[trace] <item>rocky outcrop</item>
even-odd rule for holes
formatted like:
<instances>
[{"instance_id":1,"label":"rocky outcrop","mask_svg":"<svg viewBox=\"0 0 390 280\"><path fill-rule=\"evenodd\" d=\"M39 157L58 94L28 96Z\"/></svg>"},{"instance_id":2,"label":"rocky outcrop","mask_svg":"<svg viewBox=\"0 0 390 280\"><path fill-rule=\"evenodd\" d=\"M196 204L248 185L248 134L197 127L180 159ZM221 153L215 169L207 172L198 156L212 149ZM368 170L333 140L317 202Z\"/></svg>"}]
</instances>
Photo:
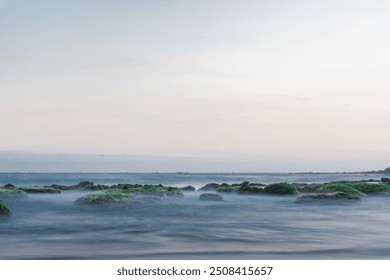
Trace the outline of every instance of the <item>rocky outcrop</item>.
<instances>
[{"instance_id":1,"label":"rocky outcrop","mask_svg":"<svg viewBox=\"0 0 390 280\"><path fill-rule=\"evenodd\" d=\"M297 203L312 202L318 202L325 201L323 202L332 201L356 201L360 200L360 196L341 192L335 192L333 193L325 193L311 194L298 197L295 202Z\"/></svg>"},{"instance_id":2,"label":"rocky outcrop","mask_svg":"<svg viewBox=\"0 0 390 280\"><path fill-rule=\"evenodd\" d=\"M200 195L199 199L202 201L223 201L223 197L221 195L210 193L205 193L201 195Z\"/></svg>"},{"instance_id":3,"label":"rocky outcrop","mask_svg":"<svg viewBox=\"0 0 390 280\"><path fill-rule=\"evenodd\" d=\"M78 204L89 205L102 205L121 204L128 203L130 200L131 196L129 193L125 193L117 191L118 192L114 192L99 194L91 194L81 197L74 202Z\"/></svg>"},{"instance_id":4,"label":"rocky outcrop","mask_svg":"<svg viewBox=\"0 0 390 280\"><path fill-rule=\"evenodd\" d=\"M193 185L189 185L185 187L182 187L181 190L183 191L195 191L195 187L191 186Z\"/></svg>"},{"instance_id":5,"label":"rocky outcrop","mask_svg":"<svg viewBox=\"0 0 390 280\"><path fill-rule=\"evenodd\" d=\"M221 187L221 185L216 183L210 183L208 184L207 184L198 190L199 191L205 191L216 190Z\"/></svg>"},{"instance_id":6,"label":"rocky outcrop","mask_svg":"<svg viewBox=\"0 0 390 280\"><path fill-rule=\"evenodd\" d=\"M298 193L296 186L293 185L285 182L281 182L283 183L277 183L271 184L265 187L264 189L264 193L268 194L285 195L293 195Z\"/></svg>"},{"instance_id":7,"label":"rocky outcrop","mask_svg":"<svg viewBox=\"0 0 390 280\"><path fill-rule=\"evenodd\" d=\"M27 193L21 189L17 188L0 188L0 198L17 198L26 197L27 195Z\"/></svg>"},{"instance_id":8,"label":"rocky outcrop","mask_svg":"<svg viewBox=\"0 0 390 280\"><path fill-rule=\"evenodd\" d=\"M56 188L48 187L33 187L29 188L19 188L22 190L26 192L27 193L35 193L52 194L56 194L61 193L60 189Z\"/></svg>"}]
</instances>

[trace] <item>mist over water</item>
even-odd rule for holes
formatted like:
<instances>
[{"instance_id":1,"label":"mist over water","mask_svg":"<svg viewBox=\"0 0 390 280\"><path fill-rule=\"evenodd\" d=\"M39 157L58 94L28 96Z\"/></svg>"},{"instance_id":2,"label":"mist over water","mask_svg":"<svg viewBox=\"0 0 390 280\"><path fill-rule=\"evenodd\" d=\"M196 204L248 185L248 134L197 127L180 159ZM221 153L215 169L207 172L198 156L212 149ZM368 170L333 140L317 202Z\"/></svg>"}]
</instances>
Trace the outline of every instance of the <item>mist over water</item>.
<instances>
[{"instance_id":1,"label":"mist over water","mask_svg":"<svg viewBox=\"0 0 390 280\"><path fill-rule=\"evenodd\" d=\"M382 196L367 196L361 202L336 203L327 205L315 204L294 204L296 196L263 196L223 194L224 201L199 201L200 192L186 192L184 198L168 197L161 201L117 206L89 206L73 204L76 199L88 193L97 193L92 191L64 191L60 194L29 194L28 198L4 199L12 210L12 217L0 219L0 259L390 259L390 220L387 214L390 210L390 197ZM109 182L114 183L125 179L127 183L159 183L180 186L191 184L202 187L205 182L222 182L231 183L244 181L269 183L283 181L294 182L315 180L341 180L345 174L197 174L18 174L2 176L2 184L5 179L17 185L40 185L44 182L68 183L72 184L85 179L89 179L97 183ZM348 174L358 180L362 174Z\"/></svg>"}]
</instances>

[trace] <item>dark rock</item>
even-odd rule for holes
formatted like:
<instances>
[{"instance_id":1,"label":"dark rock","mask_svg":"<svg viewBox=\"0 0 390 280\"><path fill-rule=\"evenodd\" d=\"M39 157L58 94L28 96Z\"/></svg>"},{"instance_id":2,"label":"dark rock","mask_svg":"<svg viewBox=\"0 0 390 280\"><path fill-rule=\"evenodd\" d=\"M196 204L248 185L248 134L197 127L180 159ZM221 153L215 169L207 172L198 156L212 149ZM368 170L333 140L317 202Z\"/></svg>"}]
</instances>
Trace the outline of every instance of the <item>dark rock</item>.
<instances>
[{"instance_id":1,"label":"dark rock","mask_svg":"<svg viewBox=\"0 0 390 280\"><path fill-rule=\"evenodd\" d=\"M220 186L221 188L221 185L216 183L211 183L207 184L203 187L198 190L200 191L204 191L215 190L219 188Z\"/></svg>"},{"instance_id":2,"label":"dark rock","mask_svg":"<svg viewBox=\"0 0 390 280\"><path fill-rule=\"evenodd\" d=\"M336 192L332 193L327 193L311 194L298 197L295 202L297 203L308 202L330 201L356 201L360 200L360 196L341 192Z\"/></svg>"},{"instance_id":3,"label":"dark rock","mask_svg":"<svg viewBox=\"0 0 390 280\"><path fill-rule=\"evenodd\" d=\"M17 198L26 197L27 195L27 193L21 189L17 188L0 188L0 197L13 198Z\"/></svg>"},{"instance_id":4,"label":"dark rock","mask_svg":"<svg viewBox=\"0 0 390 280\"><path fill-rule=\"evenodd\" d=\"M331 182L333 183L327 183L322 186L314 191L317 193L335 193L339 192L358 196L364 196L365 194L357 189L357 185L352 186L351 183ZM365 183L359 183L365 186L371 184Z\"/></svg>"},{"instance_id":5,"label":"dark rock","mask_svg":"<svg viewBox=\"0 0 390 280\"><path fill-rule=\"evenodd\" d=\"M203 201L223 201L223 197L221 195L210 193L207 193L200 195L199 199Z\"/></svg>"},{"instance_id":6,"label":"dark rock","mask_svg":"<svg viewBox=\"0 0 390 280\"><path fill-rule=\"evenodd\" d=\"M9 184L4 185L3 188L16 188L13 184L7 183Z\"/></svg>"},{"instance_id":7,"label":"dark rock","mask_svg":"<svg viewBox=\"0 0 390 280\"><path fill-rule=\"evenodd\" d=\"M388 174L390 174L390 167L386 168L383 172L383 173Z\"/></svg>"},{"instance_id":8,"label":"dark rock","mask_svg":"<svg viewBox=\"0 0 390 280\"><path fill-rule=\"evenodd\" d=\"M191 186L193 185L189 185L185 187L182 187L181 190L183 191L195 191L195 187Z\"/></svg>"},{"instance_id":9,"label":"dark rock","mask_svg":"<svg viewBox=\"0 0 390 280\"><path fill-rule=\"evenodd\" d=\"M298 193L297 188L293 185L289 184L285 182L281 182L283 183L279 183L271 184L269 185L264 188L264 193L270 194L287 195L291 195L296 194Z\"/></svg>"},{"instance_id":10,"label":"dark rock","mask_svg":"<svg viewBox=\"0 0 390 280\"><path fill-rule=\"evenodd\" d=\"M61 193L60 189L56 188L46 187L34 187L30 188L19 188L28 193L37 193L52 194L56 194Z\"/></svg>"},{"instance_id":11,"label":"dark rock","mask_svg":"<svg viewBox=\"0 0 390 280\"><path fill-rule=\"evenodd\" d=\"M92 194L86 195L76 200L75 203L79 204L90 205L102 205L121 204L128 203L130 200L131 195L129 193L125 193L117 191L118 192L113 192L101 194Z\"/></svg>"},{"instance_id":12,"label":"dark rock","mask_svg":"<svg viewBox=\"0 0 390 280\"><path fill-rule=\"evenodd\" d=\"M381 182L386 183L390 183L390 178L381 178Z\"/></svg>"}]
</instances>

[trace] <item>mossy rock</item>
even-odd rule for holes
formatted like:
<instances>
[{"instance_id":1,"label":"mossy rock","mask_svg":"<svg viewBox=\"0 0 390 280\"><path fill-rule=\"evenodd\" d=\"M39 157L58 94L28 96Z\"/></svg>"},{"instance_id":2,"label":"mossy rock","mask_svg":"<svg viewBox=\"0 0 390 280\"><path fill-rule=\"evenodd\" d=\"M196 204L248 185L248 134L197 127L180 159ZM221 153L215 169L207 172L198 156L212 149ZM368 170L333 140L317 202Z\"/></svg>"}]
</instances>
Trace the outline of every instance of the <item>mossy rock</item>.
<instances>
[{"instance_id":1,"label":"mossy rock","mask_svg":"<svg viewBox=\"0 0 390 280\"><path fill-rule=\"evenodd\" d=\"M362 196L366 195L355 188L350 185L351 184L345 183L328 183L323 186L319 188L314 192L319 193L329 193L340 192L352 195Z\"/></svg>"},{"instance_id":2,"label":"mossy rock","mask_svg":"<svg viewBox=\"0 0 390 280\"><path fill-rule=\"evenodd\" d=\"M122 204L127 203L130 201L131 195L132 194L116 191L118 192L114 192L99 194L92 194L86 195L80 198L75 201L77 204L92 205L101 205Z\"/></svg>"},{"instance_id":3,"label":"mossy rock","mask_svg":"<svg viewBox=\"0 0 390 280\"><path fill-rule=\"evenodd\" d=\"M276 183L268 185L264 188L264 193L268 194L287 195L293 195L298 193L296 186L293 185L285 182L280 182L282 183Z\"/></svg>"},{"instance_id":4,"label":"mossy rock","mask_svg":"<svg viewBox=\"0 0 390 280\"><path fill-rule=\"evenodd\" d=\"M333 193L319 193L306 195L298 197L295 202L297 203L308 202L320 202L325 201L323 202L336 201L358 201L362 198L358 195L353 195L348 193L340 192L335 192Z\"/></svg>"},{"instance_id":5,"label":"mossy rock","mask_svg":"<svg viewBox=\"0 0 390 280\"><path fill-rule=\"evenodd\" d=\"M323 186L324 186L324 184L314 183L309 183L311 184L305 183L293 183L292 185L296 186L298 191L299 192L306 193L310 193L314 192L319 188Z\"/></svg>"},{"instance_id":6,"label":"mossy rock","mask_svg":"<svg viewBox=\"0 0 390 280\"><path fill-rule=\"evenodd\" d=\"M390 185L385 183L355 183L350 186L352 186L357 190L361 192L366 194L381 193L390 193Z\"/></svg>"},{"instance_id":7,"label":"mossy rock","mask_svg":"<svg viewBox=\"0 0 390 280\"><path fill-rule=\"evenodd\" d=\"M254 184L244 184L246 185L241 185L238 190L239 193L242 194L259 194L264 193L264 185Z\"/></svg>"},{"instance_id":8,"label":"mossy rock","mask_svg":"<svg viewBox=\"0 0 390 280\"><path fill-rule=\"evenodd\" d=\"M0 198L0 216L7 216L11 214L11 211L5 202L3 202Z\"/></svg>"},{"instance_id":9,"label":"mossy rock","mask_svg":"<svg viewBox=\"0 0 390 280\"><path fill-rule=\"evenodd\" d=\"M15 198L26 197L27 195L27 193L21 189L17 188L0 188L0 197L7 198Z\"/></svg>"},{"instance_id":10,"label":"mossy rock","mask_svg":"<svg viewBox=\"0 0 390 280\"><path fill-rule=\"evenodd\" d=\"M215 190L218 192L226 192L230 193L234 192L238 192L238 191L240 187L236 185L237 186L229 185L221 185L220 187Z\"/></svg>"},{"instance_id":11,"label":"mossy rock","mask_svg":"<svg viewBox=\"0 0 390 280\"><path fill-rule=\"evenodd\" d=\"M109 190L106 192L110 192L114 190L120 190L121 192L130 193L137 195L144 195L165 196L179 196L179 197L183 196L182 190L180 188L160 185L142 185L134 184L136 185L128 184L121 184L114 186Z\"/></svg>"},{"instance_id":12,"label":"mossy rock","mask_svg":"<svg viewBox=\"0 0 390 280\"><path fill-rule=\"evenodd\" d=\"M203 193L205 194L201 194L199 198L202 201L223 201L223 197L221 195L210 193Z\"/></svg>"},{"instance_id":13,"label":"mossy rock","mask_svg":"<svg viewBox=\"0 0 390 280\"><path fill-rule=\"evenodd\" d=\"M35 187L31 188L19 188L28 193L35 193L52 194L56 194L61 193L61 190L57 188L45 187Z\"/></svg>"},{"instance_id":14,"label":"mossy rock","mask_svg":"<svg viewBox=\"0 0 390 280\"><path fill-rule=\"evenodd\" d=\"M221 185L216 183L209 183L207 184L198 190L199 191L203 191L216 190L221 187Z\"/></svg>"}]
</instances>

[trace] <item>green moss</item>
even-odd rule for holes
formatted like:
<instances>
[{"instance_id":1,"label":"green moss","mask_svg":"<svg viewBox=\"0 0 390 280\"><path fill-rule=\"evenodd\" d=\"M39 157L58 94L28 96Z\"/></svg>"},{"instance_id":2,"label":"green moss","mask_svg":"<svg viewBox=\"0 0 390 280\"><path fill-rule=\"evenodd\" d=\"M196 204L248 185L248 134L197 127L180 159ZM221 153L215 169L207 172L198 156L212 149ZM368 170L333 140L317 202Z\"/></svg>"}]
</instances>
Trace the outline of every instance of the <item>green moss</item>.
<instances>
[{"instance_id":1,"label":"green moss","mask_svg":"<svg viewBox=\"0 0 390 280\"><path fill-rule=\"evenodd\" d=\"M0 198L0 215L10 215L11 213L11 211L7 205L8 204L5 204Z\"/></svg>"},{"instance_id":2,"label":"green moss","mask_svg":"<svg viewBox=\"0 0 390 280\"><path fill-rule=\"evenodd\" d=\"M353 187L357 190L361 192L366 194L371 193L390 192L390 185L385 183L377 183L359 182L357 182L355 183L348 184Z\"/></svg>"},{"instance_id":3,"label":"green moss","mask_svg":"<svg viewBox=\"0 0 390 280\"><path fill-rule=\"evenodd\" d=\"M240 188L239 185L234 186L232 185L225 186L227 185L223 186L222 186L216 189L217 192L238 192L239 188Z\"/></svg>"},{"instance_id":4,"label":"green moss","mask_svg":"<svg viewBox=\"0 0 390 280\"><path fill-rule=\"evenodd\" d=\"M297 188L293 185L285 182L281 182L281 183L270 184L264 188L264 193L272 194L287 195L296 194L298 193Z\"/></svg>"},{"instance_id":5,"label":"green moss","mask_svg":"<svg viewBox=\"0 0 390 280\"><path fill-rule=\"evenodd\" d=\"M240 194L254 194L263 193L264 191L264 187L262 185L248 184L246 185L241 185L238 190Z\"/></svg>"},{"instance_id":6,"label":"green moss","mask_svg":"<svg viewBox=\"0 0 390 280\"><path fill-rule=\"evenodd\" d=\"M107 193L109 193L116 190L120 190L121 192L139 194L147 194L165 196L163 195L170 196L183 196L182 190L180 188L160 185L141 185L135 184L137 185L127 184L120 184L116 186L113 186L113 189L107 191Z\"/></svg>"},{"instance_id":7,"label":"green moss","mask_svg":"<svg viewBox=\"0 0 390 280\"><path fill-rule=\"evenodd\" d=\"M56 188L46 187L41 188L37 187L33 188L20 188L24 191L28 193L43 193L48 194L57 193L61 193L60 189Z\"/></svg>"},{"instance_id":8,"label":"green moss","mask_svg":"<svg viewBox=\"0 0 390 280\"><path fill-rule=\"evenodd\" d=\"M21 189L17 188L0 188L0 197L23 197L27 196L27 193Z\"/></svg>"},{"instance_id":9,"label":"green moss","mask_svg":"<svg viewBox=\"0 0 390 280\"><path fill-rule=\"evenodd\" d=\"M323 193L340 192L348 194L360 196L364 196L364 194L363 193L359 191L348 183L326 183L328 184L324 184L324 186L317 189L316 190L315 192L318 193Z\"/></svg>"},{"instance_id":10,"label":"green moss","mask_svg":"<svg viewBox=\"0 0 390 280\"><path fill-rule=\"evenodd\" d=\"M125 203L129 201L131 196L129 193L125 193L118 191L117 192L113 192L101 194L90 194L82 197L76 200L77 203L86 204L104 205L111 204L121 203Z\"/></svg>"},{"instance_id":11,"label":"green moss","mask_svg":"<svg viewBox=\"0 0 390 280\"><path fill-rule=\"evenodd\" d=\"M296 199L296 203L305 202L313 202L318 201L316 202L325 201L359 201L361 196L349 194L341 192L333 192L331 193L318 193L301 196Z\"/></svg>"}]
</instances>

